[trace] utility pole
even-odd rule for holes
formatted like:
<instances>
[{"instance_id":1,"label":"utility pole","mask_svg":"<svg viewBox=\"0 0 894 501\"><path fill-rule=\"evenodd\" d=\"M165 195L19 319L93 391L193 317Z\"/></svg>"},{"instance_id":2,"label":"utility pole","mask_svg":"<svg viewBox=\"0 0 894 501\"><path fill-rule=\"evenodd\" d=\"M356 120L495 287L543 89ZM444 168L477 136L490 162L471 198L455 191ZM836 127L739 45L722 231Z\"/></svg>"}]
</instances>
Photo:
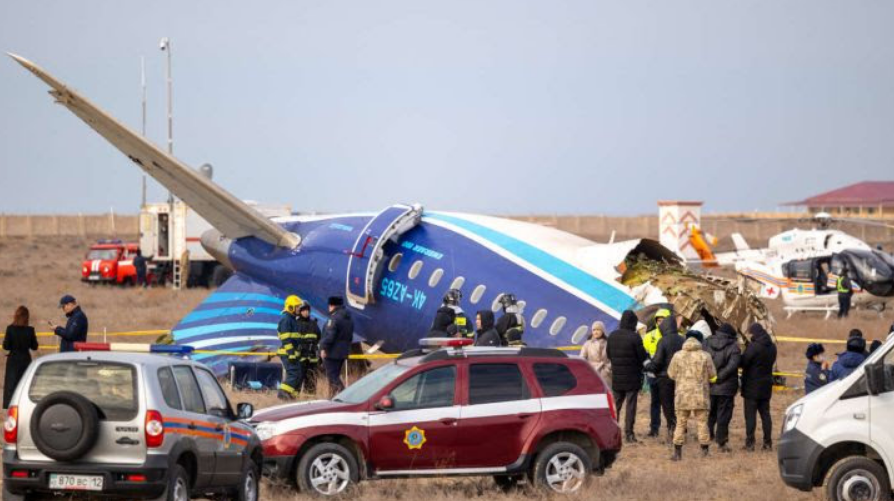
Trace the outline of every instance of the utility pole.
<instances>
[{"instance_id":1,"label":"utility pole","mask_svg":"<svg viewBox=\"0 0 894 501\"><path fill-rule=\"evenodd\" d=\"M167 91L167 107L168 153L173 156L173 142L172 119L172 47L170 39L165 37L160 40L159 49L167 53L166 75ZM169 192L169 203L173 204L173 194Z\"/></svg>"},{"instance_id":2,"label":"utility pole","mask_svg":"<svg viewBox=\"0 0 894 501\"><path fill-rule=\"evenodd\" d=\"M172 253L173 263L172 275L173 281L172 286L173 290L180 290L182 285L183 259L180 253L185 251L174 245L175 241L179 242L179 235L184 221L179 221L179 211L175 211L175 201L173 193L169 190L168 203L169 207L168 232L168 247ZM167 53L166 70L167 98L168 154L173 157L172 84L172 45L169 37L165 37L160 40L159 49Z\"/></svg>"},{"instance_id":3,"label":"utility pole","mask_svg":"<svg viewBox=\"0 0 894 501\"><path fill-rule=\"evenodd\" d=\"M146 81L145 70L145 57L141 55L141 77L142 99L142 125L141 132L144 139L146 135L147 105ZM141 208L145 207L147 194L147 178L144 171L142 178L142 194L141 201L142 199Z\"/></svg>"}]
</instances>

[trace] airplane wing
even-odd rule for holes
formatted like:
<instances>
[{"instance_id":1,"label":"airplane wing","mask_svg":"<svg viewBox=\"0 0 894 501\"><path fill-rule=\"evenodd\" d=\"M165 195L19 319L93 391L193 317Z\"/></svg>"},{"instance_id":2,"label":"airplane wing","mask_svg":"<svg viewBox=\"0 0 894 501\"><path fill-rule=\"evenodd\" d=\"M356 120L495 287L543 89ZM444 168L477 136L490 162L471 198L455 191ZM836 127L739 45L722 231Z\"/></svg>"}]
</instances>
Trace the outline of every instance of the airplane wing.
<instances>
[{"instance_id":1,"label":"airplane wing","mask_svg":"<svg viewBox=\"0 0 894 501\"><path fill-rule=\"evenodd\" d=\"M19 56L9 53L7 54L51 87L50 94L55 97L56 102L66 107L138 165L148 174L182 200L226 236L235 239L252 235L274 245L290 248L298 247L300 240L299 236L287 231L251 207L127 127L35 64Z\"/></svg>"}]
</instances>

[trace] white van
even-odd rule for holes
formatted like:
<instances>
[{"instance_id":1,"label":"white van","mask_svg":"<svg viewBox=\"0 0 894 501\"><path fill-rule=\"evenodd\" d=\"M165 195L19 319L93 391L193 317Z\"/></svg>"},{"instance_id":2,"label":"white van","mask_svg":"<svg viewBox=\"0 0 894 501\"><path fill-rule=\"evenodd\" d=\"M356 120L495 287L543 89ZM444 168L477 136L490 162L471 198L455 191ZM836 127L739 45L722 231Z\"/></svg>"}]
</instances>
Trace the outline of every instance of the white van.
<instances>
[{"instance_id":1,"label":"white van","mask_svg":"<svg viewBox=\"0 0 894 501\"><path fill-rule=\"evenodd\" d=\"M891 500L891 480L894 476L894 335L889 335L888 340L848 377L824 386L801 399L787 409L781 437L778 444L778 458L781 477L787 485L805 491L822 486L826 499L836 501Z\"/></svg>"}]
</instances>

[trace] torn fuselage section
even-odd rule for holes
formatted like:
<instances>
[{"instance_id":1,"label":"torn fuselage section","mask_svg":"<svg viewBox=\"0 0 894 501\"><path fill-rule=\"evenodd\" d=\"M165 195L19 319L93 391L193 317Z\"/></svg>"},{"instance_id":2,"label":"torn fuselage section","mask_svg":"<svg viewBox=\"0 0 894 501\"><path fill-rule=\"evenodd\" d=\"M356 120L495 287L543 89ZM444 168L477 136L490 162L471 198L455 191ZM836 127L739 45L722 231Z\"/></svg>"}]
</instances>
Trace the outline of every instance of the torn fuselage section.
<instances>
[{"instance_id":1,"label":"torn fuselage section","mask_svg":"<svg viewBox=\"0 0 894 501\"><path fill-rule=\"evenodd\" d=\"M772 332L773 319L765 304L759 298L760 284L741 276L730 278L695 271L685 266L676 254L654 240L643 239L630 247L623 261L615 266L620 275L619 282L630 288L636 300L644 306L638 313L643 318L650 318L658 308L671 305L675 313L683 317L686 325L692 325L701 320L705 320L713 331L723 323L730 323L741 333L746 332L751 323L758 322Z\"/></svg>"}]
</instances>

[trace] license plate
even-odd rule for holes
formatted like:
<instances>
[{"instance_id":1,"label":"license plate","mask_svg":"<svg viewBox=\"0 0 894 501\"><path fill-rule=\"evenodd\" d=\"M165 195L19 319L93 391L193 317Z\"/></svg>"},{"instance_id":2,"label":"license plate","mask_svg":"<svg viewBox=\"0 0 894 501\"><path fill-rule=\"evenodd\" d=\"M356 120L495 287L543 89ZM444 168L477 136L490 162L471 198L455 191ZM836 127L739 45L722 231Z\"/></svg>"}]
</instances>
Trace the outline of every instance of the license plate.
<instances>
[{"instance_id":1,"label":"license plate","mask_svg":"<svg viewBox=\"0 0 894 501\"><path fill-rule=\"evenodd\" d=\"M49 488L53 489L91 491L101 491L103 488L103 476L72 475L64 474L49 474Z\"/></svg>"},{"instance_id":2,"label":"license plate","mask_svg":"<svg viewBox=\"0 0 894 501\"><path fill-rule=\"evenodd\" d=\"M92 275L88 277L88 280L92 281L96 281L100 280L100 277L96 275Z\"/></svg>"}]
</instances>

